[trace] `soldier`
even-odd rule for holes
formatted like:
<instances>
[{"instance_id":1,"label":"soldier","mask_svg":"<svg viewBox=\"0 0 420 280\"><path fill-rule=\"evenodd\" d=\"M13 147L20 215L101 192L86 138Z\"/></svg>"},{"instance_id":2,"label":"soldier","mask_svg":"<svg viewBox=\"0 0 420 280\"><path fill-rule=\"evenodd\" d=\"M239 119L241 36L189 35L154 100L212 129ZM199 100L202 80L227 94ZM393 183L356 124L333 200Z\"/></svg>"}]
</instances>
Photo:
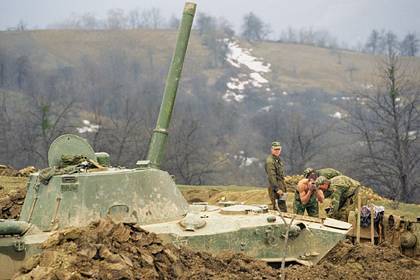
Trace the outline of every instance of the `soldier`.
<instances>
[{"instance_id":1,"label":"soldier","mask_svg":"<svg viewBox=\"0 0 420 280\"><path fill-rule=\"evenodd\" d=\"M334 177L342 175L342 173L337 170L336 170L332 168L324 168L316 170L318 177L321 176L323 176L327 178L328 179L332 179Z\"/></svg>"},{"instance_id":2,"label":"soldier","mask_svg":"<svg viewBox=\"0 0 420 280\"><path fill-rule=\"evenodd\" d=\"M324 197L322 191L317 189L315 184L315 180L317 177L315 170L311 168L307 168L304 172L304 178L299 181L297 187L295 194L294 208L295 214L303 215L306 209L309 216L314 217L318 217L319 211L318 201L322 202Z\"/></svg>"},{"instance_id":3,"label":"soldier","mask_svg":"<svg viewBox=\"0 0 420 280\"><path fill-rule=\"evenodd\" d=\"M325 187L319 188L324 191L324 196L331 199L331 207L327 208L326 210L328 217L344 221L348 221L348 215L350 211L355 210L356 206L356 196L360 186L359 182L348 177L343 175L335 177L331 179L329 187Z\"/></svg>"},{"instance_id":4,"label":"soldier","mask_svg":"<svg viewBox=\"0 0 420 280\"><path fill-rule=\"evenodd\" d=\"M267 174L269 185L268 191L274 210L276 210L276 201L277 201L280 211L287 212L286 201L286 186L284 180L285 174L284 169L284 165L280 157L281 151L281 147L280 142L276 141L272 142L271 149L271 154L267 157L265 165L265 170Z\"/></svg>"}]
</instances>

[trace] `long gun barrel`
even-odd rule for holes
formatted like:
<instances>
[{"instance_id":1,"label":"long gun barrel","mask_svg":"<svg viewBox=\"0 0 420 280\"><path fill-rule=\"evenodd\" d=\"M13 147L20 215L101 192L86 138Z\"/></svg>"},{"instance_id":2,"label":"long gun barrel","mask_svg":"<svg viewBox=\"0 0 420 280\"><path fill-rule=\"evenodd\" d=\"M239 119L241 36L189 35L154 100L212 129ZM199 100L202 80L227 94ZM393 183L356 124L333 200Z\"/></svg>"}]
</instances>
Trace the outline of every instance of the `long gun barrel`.
<instances>
[{"instance_id":1,"label":"long gun barrel","mask_svg":"<svg viewBox=\"0 0 420 280\"><path fill-rule=\"evenodd\" d=\"M187 47L196 8L196 4L187 2L184 7L183 15L180 27L179 27L176 45L166 82L163 99L161 105L156 127L153 132L148 152L147 159L150 160L150 167L159 168L164 156L168 134L167 129L168 129L173 109L177 91Z\"/></svg>"}]
</instances>

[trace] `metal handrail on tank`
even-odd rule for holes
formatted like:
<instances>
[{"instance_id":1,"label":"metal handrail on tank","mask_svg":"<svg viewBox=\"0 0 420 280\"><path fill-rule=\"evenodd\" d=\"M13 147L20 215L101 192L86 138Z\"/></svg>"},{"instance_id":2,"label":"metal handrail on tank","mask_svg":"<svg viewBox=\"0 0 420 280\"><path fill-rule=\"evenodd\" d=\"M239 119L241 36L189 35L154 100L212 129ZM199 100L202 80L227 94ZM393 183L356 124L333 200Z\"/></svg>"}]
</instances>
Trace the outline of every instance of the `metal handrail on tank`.
<instances>
[{"instance_id":1,"label":"metal handrail on tank","mask_svg":"<svg viewBox=\"0 0 420 280\"><path fill-rule=\"evenodd\" d=\"M149 166L155 168L159 168L163 160L166 147L168 132L167 133L173 109L179 82L181 75L182 69L192 25L196 9L196 4L187 2L185 5L181 22L178 33L176 45L165 86L164 94L161 105L156 127L154 130L149 147L147 158L150 161Z\"/></svg>"}]
</instances>

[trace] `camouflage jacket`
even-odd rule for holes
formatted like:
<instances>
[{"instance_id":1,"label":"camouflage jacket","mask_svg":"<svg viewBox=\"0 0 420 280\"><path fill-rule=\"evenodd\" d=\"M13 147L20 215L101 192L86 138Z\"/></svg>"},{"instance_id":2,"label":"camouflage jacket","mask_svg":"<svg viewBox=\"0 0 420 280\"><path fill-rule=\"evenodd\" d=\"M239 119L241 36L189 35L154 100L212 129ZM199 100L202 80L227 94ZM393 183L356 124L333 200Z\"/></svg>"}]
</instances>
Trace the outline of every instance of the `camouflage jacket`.
<instances>
[{"instance_id":1,"label":"camouflage jacket","mask_svg":"<svg viewBox=\"0 0 420 280\"><path fill-rule=\"evenodd\" d=\"M286 187L284 181L285 174L284 169L284 165L280 158L281 157L276 157L272 155L269 155L266 160L265 165L265 170L267 174L269 184L273 189L273 191L277 191L279 187L282 191L286 191Z\"/></svg>"},{"instance_id":2,"label":"camouflage jacket","mask_svg":"<svg viewBox=\"0 0 420 280\"><path fill-rule=\"evenodd\" d=\"M342 173L332 168L321 168L323 169L319 169L316 171L318 176L323 176L327 178L327 179L331 179L337 176L343 175L342 174Z\"/></svg>"},{"instance_id":3,"label":"camouflage jacket","mask_svg":"<svg viewBox=\"0 0 420 280\"><path fill-rule=\"evenodd\" d=\"M329 189L323 194L327 198L331 198L331 202L332 210L328 214L329 217L333 217L337 216L337 214L345 205L349 204L349 200L354 198L360 185L360 183L354 180L349 177L342 175L335 177L331 179L331 183Z\"/></svg>"}]
</instances>

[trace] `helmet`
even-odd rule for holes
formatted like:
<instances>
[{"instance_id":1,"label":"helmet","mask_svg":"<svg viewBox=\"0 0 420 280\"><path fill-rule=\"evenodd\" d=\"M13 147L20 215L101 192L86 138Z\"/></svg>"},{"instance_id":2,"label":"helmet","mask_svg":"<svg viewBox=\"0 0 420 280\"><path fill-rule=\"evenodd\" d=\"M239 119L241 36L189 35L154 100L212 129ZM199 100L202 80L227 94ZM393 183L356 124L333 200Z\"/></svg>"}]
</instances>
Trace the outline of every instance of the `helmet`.
<instances>
[{"instance_id":1,"label":"helmet","mask_svg":"<svg viewBox=\"0 0 420 280\"><path fill-rule=\"evenodd\" d=\"M315 170L312 168L306 168L303 172L303 176L306 178L308 178L310 174L315 173Z\"/></svg>"},{"instance_id":2,"label":"helmet","mask_svg":"<svg viewBox=\"0 0 420 280\"><path fill-rule=\"evenodd\" d=\"M318 186L322 185L326 183L330 183L330 182L327 178L323 176L320 176L316 179L315 184Z\"/></svg>"}]
</instances>

